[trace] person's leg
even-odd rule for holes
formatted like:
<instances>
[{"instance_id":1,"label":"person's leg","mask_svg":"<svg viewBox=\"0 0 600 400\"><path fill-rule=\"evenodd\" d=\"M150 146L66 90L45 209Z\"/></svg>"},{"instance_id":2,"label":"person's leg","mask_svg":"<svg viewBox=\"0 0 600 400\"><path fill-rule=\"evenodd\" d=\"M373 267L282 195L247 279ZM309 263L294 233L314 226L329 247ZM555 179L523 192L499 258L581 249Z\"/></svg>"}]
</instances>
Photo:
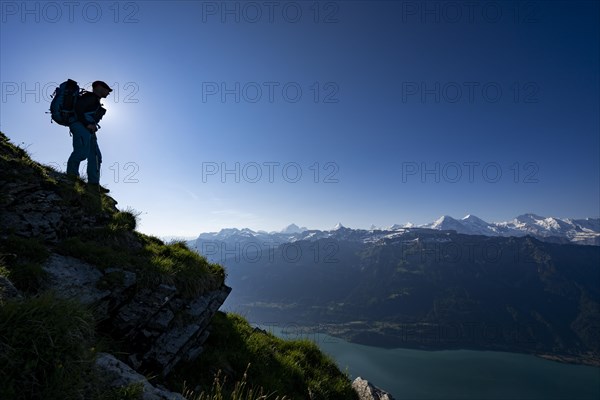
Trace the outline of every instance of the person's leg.
<instances>
[{"instance_id":1,"label":"person's leg","mask_svg":"<svg viewBox=\"0 0 600 400\"><path fill-rule=\"evenodd\" d=\"M89 152L87 168L88 182L90 184L99 184L100 175L101 155L97 142L97 138L95 135L91 135L91 142L89 148Z\"/></svg>"},{"instance_id":2,"label":"person's leg","mask_svg":"<svg viewBox=\"0 0 600 400\"><path fill-rule=\"evenodd\" d=\"M90 152L91 134L87 128L81 122L77 122L70 125L70 130L73 136L73 151L68 160L67 165L67 174L73 176L79 177L79 167L81 162L87 158Z\"/></svg>"}]
</instances>

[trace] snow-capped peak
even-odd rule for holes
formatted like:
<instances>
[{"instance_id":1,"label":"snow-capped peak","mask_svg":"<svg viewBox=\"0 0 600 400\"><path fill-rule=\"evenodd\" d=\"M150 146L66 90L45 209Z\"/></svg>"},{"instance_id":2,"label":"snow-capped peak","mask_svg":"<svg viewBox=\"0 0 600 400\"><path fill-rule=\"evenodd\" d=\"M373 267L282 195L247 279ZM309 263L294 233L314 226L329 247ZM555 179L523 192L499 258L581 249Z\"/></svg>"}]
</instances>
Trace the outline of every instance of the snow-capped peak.
<instances>
[{"instance_id":1,"label":"snow-capped peak","mask_svg":"<svg viewBox=\"0 0 600 400\"><path fill-rule=\"evenodd\" d=\"M453 230L460 234L495 236L518 236L531 235L540 239L548 238L552 241L557 241L600 246L600 218L568 219L553 217L544 217L530 213L520 215L511 221L489 223L473 215L469 214L458 220L444 214L434 222L416 226L410 222L403 225L395 224L388 228L377 229L373 226L368 231L349 229L339 223L330 231L311 230L292 224L279 232L254 231L248 228L242 229L233 228L223 229L219 232L205 233L200 234L198 240L227 240L232 237L236 240L241 240L259 237L266 241L272 240L279 243L292 240L315 240L336 235L354 237L364 235L364 240L371 241L381 237L395 237L412 228L426 228L440 230ZM394 231L391 233L379 232L379 230Z\"/></svg>"},{"instance_id":2,"label":"snow-capped peak","mask_svg":"<svg viewBox=\"0 0 600 400\"><path fill-rule=\"evenodd\" d=\"M442 229L447 226L450 225L454 225L459 222L455 219L447 215L443 215L442 217L438 218L435 222L431 224L431 228L436 229Z\"/></svg>"},{"instance_id":3,"label":"snow-capped peak","mask_svg":"<svg viewBox=\"0 0 600 400\"><path fill-rule=\"evenodd\" d=\"M476 216L471 214L469 214L467 215L460 220L464 221L469 222L485 223L486 222Z\"/></svg>"},{"instance_id":4,"label":"snow-capped peak","mask_svg":"<svg viewBox=\"0 0 600 400\"><path fill-rule=\"evenodd\" d=\"M544 217L531 213L528 213L517 216L513 221L517 223L537 223L537 222L545 219Z\"/></svg>"},{"instance_id":5,"label":"snow-capped peak","mask_svg":"<svg viewBox=\"0 0 600 400\"><path fill-rule=\"evenodd\" d=\"M453 218L447 215L444 215L434 222L430 224L422 225L422 227L441 230L454 230L459 233L475 235L498 235L497 229L494 226L472 214L467 214L466 216L459 220Z\"/></svg>"},{"instance_id":6,"label":"snow-capped peak","mask_svg":"<svg viewBox=\"0 0 600 400\"><path fill-rule=\"evenodd\" d=\"M342 222L338 222L332 230L338 230L344 228L346 228L340 223Z\"/></svg>"},{"instance_id":7,"label":"snow-capped peak","mask_svg":"<svg viewBox=\"0 0 600 400\"><path fill-rule=\"evenodd\" d=\"M490 225L489 223L474 215L470 214L467 215L461 219L462 222L471 226L479 228L489 229Z\"/></svg>"},{"instance_id":8,"label":"snow-capped peak","mask_svg":"<svg viewBox=\"0 0 600 400\"><path fill-rule=\"evenodd\" d=\"M416 227L416 225L411 222L408 222L404 224L394 224L388 228L386 229L392 231L393 231Z\"/></svg>"}]
</instances>

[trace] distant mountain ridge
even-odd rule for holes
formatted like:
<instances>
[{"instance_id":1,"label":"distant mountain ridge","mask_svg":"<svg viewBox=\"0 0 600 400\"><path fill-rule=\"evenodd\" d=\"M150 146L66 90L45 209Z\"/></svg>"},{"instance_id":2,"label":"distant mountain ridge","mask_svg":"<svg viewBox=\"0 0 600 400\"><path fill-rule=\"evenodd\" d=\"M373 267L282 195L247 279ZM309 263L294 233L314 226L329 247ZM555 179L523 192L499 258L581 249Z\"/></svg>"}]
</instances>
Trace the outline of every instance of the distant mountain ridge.
<instances>
[{"instance_id":1,"label":"distant mountain ridge","mask_svg":"<svg viewBox=\"0 0 600 400\"><path fill-rule=\"evenodd\" d=\"M394 237L409 230L431 229L436 230L453 230L461 234L509 237L513 236L518 237L529 235L543 241L558 243L568 243L600 246L600 218L572 219L564 219L553 217L545 217L530 213L518 216L510 221L489 223L474 215L470 214L460 219L445 215L433 222L421 225L416 225L409 223L403 225L395 224L386 228L379 228L372 226L369 230L348 228L339 223L332 230L312 230L292 224L280 231L267 232L263 231L254 231L247 228L241 229L233 228L223 229L219 232L203 233L199 235L198 239L205 240L229 240L234 239L245 240L252 239L270 243L294 242L300 240L316 240L326 238L341 238L350 236L357 240L369 242L375 241L388 237Z\"/></svg>"},{"instance_id":2,"label":"distant mountain ridge","mask_svg":"<svg viewBox=\"0 0 600 400\"><path fill-rule=\"evenodd\" d=\"M552 217L545 217L530 213L517 216L513 220L505 222L489 223L473 215L468 215L459 220L453 218L449 216L444 216L432 223L423 225L420 227L442 230L455 230L459 233L492 236L521 236L530 235L545 241L560 241L565 239L569 242L577 244L600 245L600 218L572 219L563 219Z\"/></svg>"},{"instance_id":3,"label":"distant mountain ridge","mask_svg":"<svg viewBox=\"0 0 600 400\"><path fill-rule=\"evenodd\" d=\"M600 276L600 246L589 246L538 240L531 235L515 237L472 235L431 228L402 228L392 231L341 228L329 231L306 231L301 234L265 234L256 238L247 230L234 230L234 234L224 239L211 239L209 233L189 245L210 260L226 265L230 286L237 288L223 306L261 323L291 323L310 327L353 342L383 347L401 347L428 349L479 349L540 354L560 360L600 366L600 289L597 283ZM445 217L437 226L459 226Z\"/></svg>"}]
</instances>

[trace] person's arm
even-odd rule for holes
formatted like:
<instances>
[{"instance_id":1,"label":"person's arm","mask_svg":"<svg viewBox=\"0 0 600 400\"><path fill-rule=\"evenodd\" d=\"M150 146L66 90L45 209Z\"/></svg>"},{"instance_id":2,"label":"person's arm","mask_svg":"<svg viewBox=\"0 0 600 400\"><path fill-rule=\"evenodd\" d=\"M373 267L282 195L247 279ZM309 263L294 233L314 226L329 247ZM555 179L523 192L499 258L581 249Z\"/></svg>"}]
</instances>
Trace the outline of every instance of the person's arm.
<instances>
[{"instance_id":1,"label":"person's arm","mask_svg":"<svg viewBox=\"0 0 600 400\"><path fill-rule=\"evenodd\" d=\"M78 119L84 126L92 132L97 132L97 122L93 117L96 111L99 106L99 101L97 96L92 93L86 93L79 98L76 104L75 109Z\"/></svg>"}]
</instances>

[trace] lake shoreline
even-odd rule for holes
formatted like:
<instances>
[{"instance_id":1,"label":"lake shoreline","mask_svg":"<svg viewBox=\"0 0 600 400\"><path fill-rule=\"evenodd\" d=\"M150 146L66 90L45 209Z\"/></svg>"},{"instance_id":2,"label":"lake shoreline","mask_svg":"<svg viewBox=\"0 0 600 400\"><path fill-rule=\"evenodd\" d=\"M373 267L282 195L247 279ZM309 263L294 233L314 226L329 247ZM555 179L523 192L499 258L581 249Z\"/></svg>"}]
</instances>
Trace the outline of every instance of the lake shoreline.
<instances>
[{"instance_id":1,"label":"lake shoreline","mask_svg":"<svg viewBox=\"0 0 600 400\"><path fill-rule=\"evenodd\" d=\"M450 347L438 342L436 346L404 343L404 347L383 347L356 341L350 341L340 335L333 336L321 327L291 323L287 324L265 324L266 331L286 340L313 340L320 348L334 359L340 368L346 370L352 377L361 376L390 393L417 400L439 399L452 400L457 398L499 400L514 398L526 400L563 400L569 398L596 400L600 397L600 376L597 364L598 357L594 354L584 355L553 354L549 352L515 352L508 348L479 348L453 343Z\"/></svg>"},{"instance_id":2,"label":"lake shoreline","mask_svg":"<svg viewBox=\"0 0 600 400\"><path fill-rule=\"evenodd\" d=\"M392 335L383 335L379 333L367 332L359 330L339 330L340 326L334 326L320 325L312 327L295 325L293 330L287 333L294 336L290 338L307 338L316 337L320 334L326 334L352 343L386 349L401 349L431 351L466 350L477 351L490 351L532 355L547 360L565 364L589 366L600 368L600 355L591 353L579 354L554 353L545 351L532 351L526 348L507 345L493 345L485 346L480 343L455 342L451 343L446 342L428 343L424 341L409 341L403 338Z\"/></svg>"},{"instance_id":3,"label":"lake shoreline","mask_svg":"<svg viewBox=\"0 0 600 400\"><path fill-rule=\"evenodd\" d=\"M439 351L460 350L483 351L505 352L509 353L533 355L540 358L565 364L590 366L600 368L600 355L584 354L580 355L574 354L552 353L544 352L535 352L507 347L501 346L495 347L455 345L457 346L444 346L440 345L434 346L406 343L402 346L382 346L370 341L358 341L348 337L334 335L326 331L327 334L347 341L352 343L388 349L406 349L426 351Z\"/></svg>"},{"instance_id":4,"label":"lake shoreline","mask_svg":"<svg viewBox=\"0 0 600 400\"><path fill-rule=\"evenodd\" d=\"M591 366L600 368L600 359L596 356L585 356L554 354L547 354L533 354L536 356L544 359L558 362L568 364L580 365Z\"/></svg>"}]
</instances>

